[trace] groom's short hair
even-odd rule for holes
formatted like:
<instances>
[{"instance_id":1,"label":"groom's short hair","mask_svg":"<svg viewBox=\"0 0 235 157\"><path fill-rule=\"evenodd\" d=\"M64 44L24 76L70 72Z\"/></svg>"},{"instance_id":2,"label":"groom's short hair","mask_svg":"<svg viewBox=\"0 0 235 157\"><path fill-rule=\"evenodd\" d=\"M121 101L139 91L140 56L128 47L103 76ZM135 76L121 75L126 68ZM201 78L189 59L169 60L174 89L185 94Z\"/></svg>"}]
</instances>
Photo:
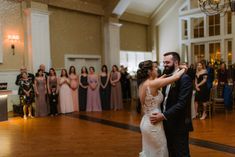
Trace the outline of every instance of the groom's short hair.
<instances>
[{"instance_id":1,"label":"groom's short hair","mask_svg":"<svg viewBox=\"0 0 235 157\"><path fill-rule=\"evenodd\" d=\"M177 62L180 63L180 57L178 53L176 52L168 52L163 55L165 56L172 55L173 56L173 60L175 61L179 61Z\"/></svg>"}]
</instances>

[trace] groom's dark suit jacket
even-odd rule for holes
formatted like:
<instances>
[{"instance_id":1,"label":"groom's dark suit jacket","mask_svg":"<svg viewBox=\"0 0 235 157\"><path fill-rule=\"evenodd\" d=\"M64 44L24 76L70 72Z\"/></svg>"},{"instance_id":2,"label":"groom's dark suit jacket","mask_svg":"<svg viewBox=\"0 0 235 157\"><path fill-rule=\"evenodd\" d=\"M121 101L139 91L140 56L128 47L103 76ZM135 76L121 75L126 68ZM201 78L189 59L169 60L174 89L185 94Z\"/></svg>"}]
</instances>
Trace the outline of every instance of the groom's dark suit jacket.
<instances>
[{"instance_id":1,"label":"groom's dark suit jacket","mask_svg":"<svg viewBox=\"0 0 235 157\"><path fill-rule=\"evenodd\" d=\"M171 87L168 96L166 104L166 111L164 112L163 113L166 119L168 119L163 122L166 134L169 133L174 133L172 134L179 133L185 133L193 130L192 122L191 117L191 100L193 87L191 78L186 74L183 74L179 80L171 84ZM165 97L165 93L166 87L164 87L163 90L164 97ZM162 109L163 107L163 102L162 104Z\"/></svg>"}]
</instances>

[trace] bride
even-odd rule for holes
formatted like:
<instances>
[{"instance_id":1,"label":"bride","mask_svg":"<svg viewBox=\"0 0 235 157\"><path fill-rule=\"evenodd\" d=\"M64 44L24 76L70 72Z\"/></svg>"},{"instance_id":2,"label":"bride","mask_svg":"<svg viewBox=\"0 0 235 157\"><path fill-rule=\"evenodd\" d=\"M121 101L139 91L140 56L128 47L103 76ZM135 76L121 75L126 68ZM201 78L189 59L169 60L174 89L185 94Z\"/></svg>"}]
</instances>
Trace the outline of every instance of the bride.
<instances>
[{"instance_id":1,"label":"bride","mask_svg":"<svg viewBox=\"0 0 235 157\"><path fill-rule=\"evenodd\" d=\"M168 154L167 143L163 126L162 122L160 122L154 125L152 125L150 121L150 117L151 113L155 112L161 112L161 104L164 98L164 97L160 90L159 89L179 79L184 72L185 72L185 68L177 72L173 75L169 77L165 77L165 75L159 78L156 77L157 73L154 67L153 66L153 62L149 60L142 62L139 65L139 69L137 72L137 80L139 87L139 95L144 115L141 121L140 127L142 135L142 152L140 153L140 157L168 157Z\"/></svg>"}]
</instances>

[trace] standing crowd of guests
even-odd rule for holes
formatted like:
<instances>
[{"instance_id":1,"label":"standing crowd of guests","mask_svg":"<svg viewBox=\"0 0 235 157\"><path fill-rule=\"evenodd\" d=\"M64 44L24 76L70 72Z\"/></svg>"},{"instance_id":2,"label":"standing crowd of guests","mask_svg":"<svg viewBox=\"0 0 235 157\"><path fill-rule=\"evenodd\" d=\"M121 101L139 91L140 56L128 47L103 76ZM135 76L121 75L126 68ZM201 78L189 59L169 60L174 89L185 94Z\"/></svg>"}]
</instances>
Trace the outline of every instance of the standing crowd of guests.
<instances>
[{"instance_id":1,"label":"standing crowd of guests","mask_svg":"<svg viewBox=\"0 0 235 157\"><path fill-rule=\"evenodd\" d=\"M216 69L213 64L210 62L206 63L205 59L196 64L196 69L192 63L190 66L187 73L192 79L194 83L194 88L196 92L195 95L195 104L194 102L195 108L196 116L199 116L198 109L199 105L202 105L202 113L200 119L202 120L206 118L207 116L206 110L207 108L207 103L210 99L211 98L211 94L215 95L215 91L217 92L216 97L219 97L224 99L224 103L226 111L227 110L232 110L233 100L234 102L233 93L235 81L235 64L233 67L232 65L227 69L226 65L223 61ZM216 88L216 90L211 93L212 89L212 88Z\"/></svg>"},{"instance_id":2,"label":"standing crowd of guests","mask_svg":"<svg viewBox=\"0 0 235 157\"><path fill-rule=\"evenodd\" d=\"M123 79L122 76L128 79L128 75L125 70L120 72L116 65L111 66L113 71L109 72L107 66L103 65L99 74L95 74L95 68L91 66L88 70L84 65L81 69L81 73L78 75L76 72L76 68L73 66L71 66L68 73L66 69L61 70L60 76L57 75L54 68L50 68L49 73L45 71L45 65L42 64L35 75L28 73L26 67L23 67L20 69L21 73L17 76L15 84L19 86L18 93L20 97L20 102L23 107L24 120L28 117L33 117L33 113L37 117L41 117L49 115L54 116L60 113L64 114L67 113L71 113L77 111L90 111L115 110L119 110L123 109L123 98L131 98L130 89L125 87L130 86L129 82ZM122 79L126 81L124 87L121 82ZM126 93L124 96L121 91L125 91ZM35 104L35 108L32 108L33 104Z\"/></svg>"}]
</instances>

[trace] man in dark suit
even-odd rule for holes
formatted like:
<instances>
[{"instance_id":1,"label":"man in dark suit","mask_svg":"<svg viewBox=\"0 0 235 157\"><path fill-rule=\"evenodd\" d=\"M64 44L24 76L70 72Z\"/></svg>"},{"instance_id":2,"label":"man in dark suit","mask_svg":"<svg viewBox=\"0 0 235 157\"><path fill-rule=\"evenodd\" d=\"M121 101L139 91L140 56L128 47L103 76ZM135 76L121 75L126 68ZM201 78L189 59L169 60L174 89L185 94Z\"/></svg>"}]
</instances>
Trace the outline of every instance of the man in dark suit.
<instances>
[{"instance_id":1,"label":"man in dark suit","mask_svg":"<svg viewBox=\"0 0 235 157\"><path fill-rule=\"evenodd\" d=\"M189 144L189 132L193 130L192 122L191 117L191 101L192 91L193 87L191 78L186 74L183 74L179 80L171 84L170 84L163 88L164 100L162 104L162 113L154 113L150 118L151 124L155 124L163 120L164 128L167 140L168 149L170 157L190 157ZM164 70L165 74L170 75L174 73L175 71L179 70L180 58L178 53L174 52L169 52L164 54Z\"/></svg>"},{"instance_id":2,"label":"man in dark suit","mask_svg":"<svg viewBox=\"0 0 235 157\"><path fill-rule=\"evenodd\" d=\"M43 77L47 80L47 78L49 75L49 73L44 70L46 69L44 64L41 64L39 67L39 69L41 69L43 73ZM38 72L34 75L37 77L38 77Z\"/></svg>"}]
</instances>

